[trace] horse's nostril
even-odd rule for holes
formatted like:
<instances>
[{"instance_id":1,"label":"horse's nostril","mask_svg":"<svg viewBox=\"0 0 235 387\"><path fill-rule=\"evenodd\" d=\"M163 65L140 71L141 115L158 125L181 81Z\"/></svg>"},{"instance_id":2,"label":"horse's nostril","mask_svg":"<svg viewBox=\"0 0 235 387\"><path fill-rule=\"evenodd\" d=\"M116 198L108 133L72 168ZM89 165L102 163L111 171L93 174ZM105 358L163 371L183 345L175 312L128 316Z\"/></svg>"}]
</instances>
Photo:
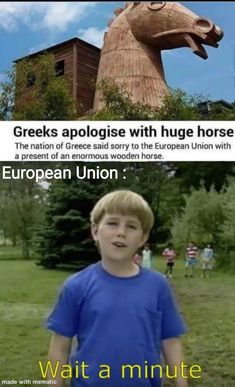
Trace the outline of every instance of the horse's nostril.
<instances>
[{"instance_id":1,"label":"horse's nostril","mask_svg":"<svg viewBox=\"0 0 235 387\"><path fill-rule=\"evenodd\" d=\"M220 41L223 37L223 32L218 26L214 26L214 28L206 35L210 38L215 42L216 42Z\"/></svg>"},{"instance_id":2,"label":"horse's nostril","mask_svg":"<svg viewBox=\"0 0 235 387\"><path fill-rule=\"evenodd\" d=\"M199 31L204 33L208 33L212 31L215 27L213 23L208 19L204 18L197 18L194 22L194 28Z\"/></svg>"}]
</instances>

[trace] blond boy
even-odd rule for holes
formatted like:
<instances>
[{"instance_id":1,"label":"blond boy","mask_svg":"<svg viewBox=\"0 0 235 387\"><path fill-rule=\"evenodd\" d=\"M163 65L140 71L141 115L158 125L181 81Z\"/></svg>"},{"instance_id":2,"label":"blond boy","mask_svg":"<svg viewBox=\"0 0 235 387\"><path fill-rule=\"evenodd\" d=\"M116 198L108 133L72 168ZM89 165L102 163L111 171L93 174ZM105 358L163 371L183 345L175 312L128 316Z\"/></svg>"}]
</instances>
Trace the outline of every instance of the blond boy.
<instances>
[{"instance_id":1,"label":"blond boy","mask_svg":"<svg viewBox=\"0 0 235 387\"><path fill-rule=\"evenodd\" d=\"M121 190L107 194L98 201L91 213L91 229L93 238L98 247L101 254L101 261L70 277L65 281L58 300L47 322L47 327L54 332L51 342L49 356L52 366L59 362L61 371L64 364L68 364L72 338L76 335L78 344L71 356L70 361L74 370L71 386L76 387L156 387L161 385L161 375L157 371L150 375L147 368L153 365L160 364L160 357L162 351L166 362L172 370L180 368L180 364L183 360L182 349L179 336L185 332L185 327L177 310L169 285L162 275L149 269L140 267L133 262L133 257L137 249L142 247L147 240L154 221L154 216L148 204L140 195L128 190ZM175 381L176 386L181 387L187 386L187 378L178 372ZM56 376L57 387L63 386L65 382L63 371ZM78 374L78 367L83 365L83 371Z\"/></svg>"}]
</instances>

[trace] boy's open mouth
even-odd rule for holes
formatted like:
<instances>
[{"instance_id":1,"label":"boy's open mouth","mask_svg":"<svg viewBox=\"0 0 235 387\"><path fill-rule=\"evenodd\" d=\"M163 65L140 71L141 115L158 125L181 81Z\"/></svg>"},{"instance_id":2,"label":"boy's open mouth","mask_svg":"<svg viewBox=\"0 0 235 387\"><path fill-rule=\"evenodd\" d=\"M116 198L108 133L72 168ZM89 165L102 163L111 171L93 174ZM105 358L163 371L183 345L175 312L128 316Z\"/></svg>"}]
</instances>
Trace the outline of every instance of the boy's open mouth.
<instances>
[{"instance_id":1,"label":"boy's open mouth","mask_svg":"<svg viewBox=\"0 0 235 387\"><path fill-rule=\"evenodd\" d=\"M113 242L112 244L117 247L124 248L122 247L127 247L126 244L125 244L121 242Z\"/></svg>"}]
</instances>

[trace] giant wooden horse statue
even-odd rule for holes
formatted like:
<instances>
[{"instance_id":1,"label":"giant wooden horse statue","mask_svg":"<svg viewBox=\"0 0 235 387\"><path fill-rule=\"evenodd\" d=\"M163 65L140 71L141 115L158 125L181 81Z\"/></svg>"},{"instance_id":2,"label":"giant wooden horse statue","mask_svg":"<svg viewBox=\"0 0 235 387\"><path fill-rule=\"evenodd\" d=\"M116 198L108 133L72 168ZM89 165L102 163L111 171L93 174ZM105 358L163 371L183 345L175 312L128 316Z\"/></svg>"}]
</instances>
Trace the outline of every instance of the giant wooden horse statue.
<instances>
[{"instance_id":1,"label":"giant wooden horse statue","mask_svg":"<svg viewBox=\"0 0 235 387\"><path fill-rule=\"evenodd\" d=\"M173 2L156 2L132 2L126 3L126 9L119 8L115 12L116 18L109 23L109 30L105 34L103 47L101 53L97 82L104 80L108 82L123 85L129 93L133 102L140 102L148 105L154 107L160 106L163 98L169 91L165 81L164 72L161 55L162 50L184 47L189 47L197 55L204 59L208 57L203 45L218 47L217 42L221 40L223 36L222 30L207 18L199 17L188 9L179 3ZM100 110L103 106L102 96L101 91L97 88L95 97L94 110Z\"/></svg>"}]
</instances>

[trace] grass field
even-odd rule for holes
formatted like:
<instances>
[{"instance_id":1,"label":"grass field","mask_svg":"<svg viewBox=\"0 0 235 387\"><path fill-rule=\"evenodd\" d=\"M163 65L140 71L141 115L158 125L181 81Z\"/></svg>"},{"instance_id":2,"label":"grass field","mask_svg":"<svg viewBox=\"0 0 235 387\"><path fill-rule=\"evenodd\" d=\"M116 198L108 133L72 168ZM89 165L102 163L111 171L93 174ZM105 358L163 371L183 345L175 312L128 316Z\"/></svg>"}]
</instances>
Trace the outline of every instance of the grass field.
<instances>
[{"instance_id":1,"label":"grass field","mask_svg":"<svg viewBox=\"0 0 235 387\"><path fill-rule=\"evenodd\" d=\"M46 360L49 340L49 334L43 327L43 322L54 301L60 284L70 273L63 271L49 271L36 266L33 261L7 260L0 259L0 382L5 379L12 380L27 379L31 380L42 379L39 371L38 360ZM197 364L202 368L202 378L191 381L190 385L196 386L231 387L235 386L235 369L234 364L235 342L235 280L233 275L215 272L210 279L201 279L198 271L197 278L183 278L183 262L179 261L176 266L175 275L171 282L181 309L189 329L188 333L183 339L186 355L186 363L190 365ZM155 261L155 267L160 271L164 271L164 262L160 258Z\"/></svg>"},{"instance_id":2,"label":"grass field","mask_svg":"<svg viewBox=\"0 0 235 387\"><path fill-rule=\"evenodd\" d=\"M6 246L0 246L0 260L18 260L22 259L21 252L21 251L20 247Z\"/></svg>"}]
</instances>

